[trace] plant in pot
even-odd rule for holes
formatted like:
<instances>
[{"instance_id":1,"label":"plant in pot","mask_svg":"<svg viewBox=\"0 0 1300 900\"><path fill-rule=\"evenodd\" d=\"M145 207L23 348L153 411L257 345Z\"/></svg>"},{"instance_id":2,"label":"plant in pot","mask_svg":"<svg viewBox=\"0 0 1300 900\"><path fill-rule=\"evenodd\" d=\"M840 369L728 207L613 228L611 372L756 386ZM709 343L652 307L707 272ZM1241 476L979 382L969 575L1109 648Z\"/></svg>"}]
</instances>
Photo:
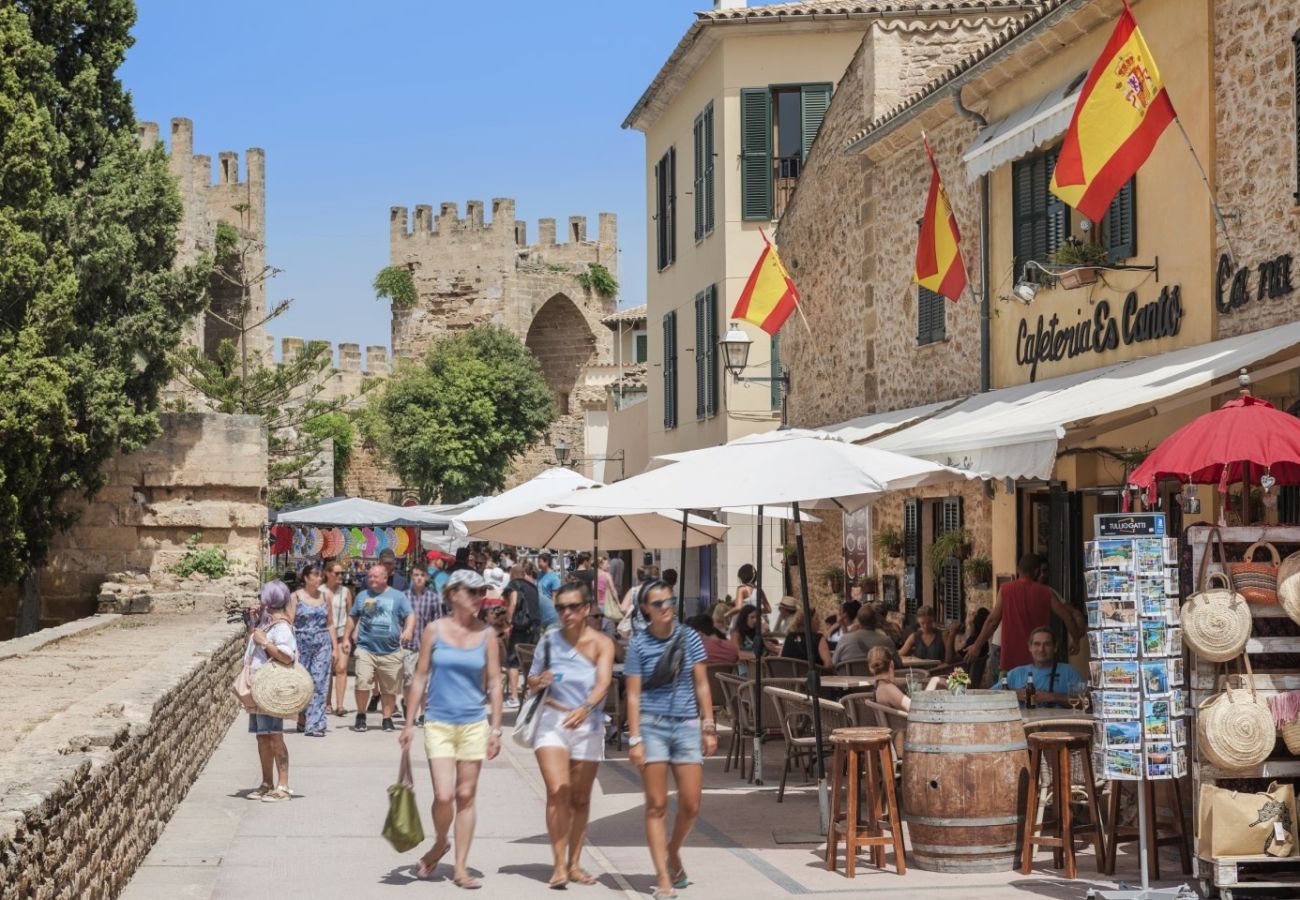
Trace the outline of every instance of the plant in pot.
<instances>
[{"instance_id":1,"label":"plant in pot","mask_svg":"<svg viewBox=\"0 0 1300 900\"><path fill-rule=\"evenodd\" d=\"M1047 257L1050 263L1063 270L1055 274L1062 288L1072 289L1097 282L1098 269L1109 262L1107 251L1100 245L1082 241L1074 237L1068 237Z\"/></svg>"},{"instance_id":2,"label":"plant in pot","mask_svg":"<svg viewBox=\"0 0 1300 900\"><path fill-rule=\"evenodd\" d=\"M887 527L879 529L875 532L874 543L877 551L891 558L900 558L903 554L903 545L904 541L903 534L899 530Z\"/></svg>"},{"instance_id":3,"label":"plant in pot","mask_svg":"<svg viewBox=\"0 0 1300 900\"><path fill-rule=\"evenodd\" d=\"M878 582L876 575L863 575L858 577L857 582L862 589L864 595L872 599L877 594Z\"/></svg>"},{"instance_id":4,"label":"plant in pot","mask_svg":"<svg viewBox=\"0 0 1300 900\"><path fill-rule=\"evenodd\" d=\"M797 548L795 544L784 544L781 550L784 562L788 566L797 566L798 560Z\"/></svg>"},{"instance_id":5,"label":"plant in pot","mask_svg":"<svg viewBox=\"0 0 1300 900\"><path fill-rule=\"evenodd\" d=\"M942 578L945 564L949 558L964 559L970 555L971 545L964 529L958 528L946 532L936 537L931 546L929 557L931 569L936 578Z\"/></svg>"},{"instance_id":6,"label":"plant in pot","mask_svg":"<svg viewBox=\"0 0 1300 900\"><path fill-rule=\"evenodd\" d=\"M946 682L946 686L951 695L956 695L964 694L969 687L970 683L970 677L963 668L959 667L953 670L947 677Z\"/></svg>"},{"instance_id":7,"label":"plant in pot","mask_svg":"<svg viewBox=\"0 0 1300 900\"><path fill-rule=\"evenodd\" d=\"M845 587L846 574L843 568L836 566L831 566L824 569L821 573L833 594L842 594Z\"/></svg>"},{"instance_id":8,"label":"plant in pot","mask_svg":"<svg viewBox=\"0 0 1300 900\"><path fill-rule=\"evenodd\" d=\"M969 559L967 563L967 570L972 588L979 589L988 589L991 585L993 568L991 559L981 556Z\"/></svg>"}]
</instances>

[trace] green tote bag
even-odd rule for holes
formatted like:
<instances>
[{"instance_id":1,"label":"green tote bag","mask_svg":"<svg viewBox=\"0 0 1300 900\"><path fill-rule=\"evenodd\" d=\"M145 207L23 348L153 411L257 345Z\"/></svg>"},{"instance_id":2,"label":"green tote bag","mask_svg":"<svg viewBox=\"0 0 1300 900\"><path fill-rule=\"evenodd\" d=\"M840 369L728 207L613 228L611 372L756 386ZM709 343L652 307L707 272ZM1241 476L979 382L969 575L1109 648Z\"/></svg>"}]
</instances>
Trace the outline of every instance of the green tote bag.
<instances>
[{"instance_id":1,"label":"green tote bag","mask_svg":"<svg viewBox=\"0 0 1300 900\"><path fill-rule=\"evenodd\" d=\"M382 831L382 836L399 852L405 852L419 845L424 839L419 809L414 795L409 750L405 750L401 757L398 782L388 787L389 809Z\"/></svg>"}]
</instances>

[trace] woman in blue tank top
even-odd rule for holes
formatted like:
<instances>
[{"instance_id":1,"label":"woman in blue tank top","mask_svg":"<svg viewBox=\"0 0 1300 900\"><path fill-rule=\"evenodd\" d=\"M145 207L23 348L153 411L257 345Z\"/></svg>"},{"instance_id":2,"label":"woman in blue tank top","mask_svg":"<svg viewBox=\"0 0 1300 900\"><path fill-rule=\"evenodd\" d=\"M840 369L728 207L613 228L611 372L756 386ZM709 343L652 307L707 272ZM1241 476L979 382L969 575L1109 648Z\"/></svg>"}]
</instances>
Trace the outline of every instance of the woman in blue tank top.
<instances>
[{"instance_id":1,"label":"woman in blue tank top","mask_svg":"<svg viewBox=\"0 0 1300 900\"><path fill-rule=\"evenodd\" d=\"M455 860L452 881L461 888L479 888L480 882L469 874L467 860L475 825L474 797L483 760L495 758L500 750L502 704L500 650L494 631L477 618L488 586L482 576L468 568L451 574L444 593L451 613L425 626L416 671L406 697L407 709L425 708L424 743L434 790L433 817L435 829L434 847L419 859L418 877L429 877L450 847L449 832L455 827ZM408 718L399 739L404 753L408 753L414 732L413 716Z\"/></svg>"},{"instance_id":2,"label":"woman in blue tank top","mask_svg":"<svg viewBox=\"0 0 1300 900\"><path fill-rule=\"evenodd\" d=\"M580 859L587 829L591 792L604 746L603 705L611 683L615 651L613 640L586 623L592 605L584 583L573 580L559 589L553 597L561 628L548 633L536 649L528 682L529 691L547 690L538 722L534 749L547 789L546 821L554 858L554 869L549 883L552 888L564 888L570 881L586 885L596 884L596 878L581 868Z\"/></svg>"}]
</instances>

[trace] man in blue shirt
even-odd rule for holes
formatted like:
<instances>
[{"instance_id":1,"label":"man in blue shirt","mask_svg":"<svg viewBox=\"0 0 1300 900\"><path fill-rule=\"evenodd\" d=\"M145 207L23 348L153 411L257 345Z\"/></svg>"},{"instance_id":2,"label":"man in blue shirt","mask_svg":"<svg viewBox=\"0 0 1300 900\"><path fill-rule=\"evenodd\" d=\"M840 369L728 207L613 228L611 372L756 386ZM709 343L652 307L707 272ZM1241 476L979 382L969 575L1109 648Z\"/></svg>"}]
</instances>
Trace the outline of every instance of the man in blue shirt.
<instances>
[{"instance_id":1,"label":"man in blue shirt","mask_svg":"<svg viewBox=\"0 0 1300 900\"><path fill-rule=\"evenodd\" d=\"M405 594L388 586L388 571L384 565L378 564L369 569L367 575L367 589L357 593L341 649L346 654L355 644L357 712L354 731L365 731L367 705L374 686L378 682L385 731L394 731L393 719L397 694L402 688L404 673L404 652L402 644L411 640L415 630L416 616L409 599Z\"/></svg>"},{"instance_id":2,"label":"man in blue shirt","mask_svg":"<svg viewBox=\"0 0 1300 900\"><path fill-rule=\"evenodd\" d=\"M549 551L544 551L538 555L537 563L539 572L536 584L538 590L542 632L548 631L559 624L558 615L555 609L553 598L555 593L561 586L561 581L558 575L553 571L553 557ZM591 604L595 604L595 597L590 597Z\"/></svg>"},{"instance_id":3,"label":"man in blue shirt","mask_svg":"<svg viewBox=\"0 0 1300 900\"><path fill-rule=\"evenodd\" d=\"M1022 706L1025 701L1025 689L1031 673L1034 681L1036 706L1067 706L1071 688L1079 688L1086 684L1071 664L1056 661L1056 645L1054 635L1049 627L1039 627L1030 632L1028 645L1032 663L1014 668L1006 674L1006 689L1015 690ZM1003 685L997 684L994 689L1000 689Z\"/></svg>"},{"instance_id":4,"label":"man in blue shirt","mask_svg":"<svg viewBox=\"0 0 1300 900\"><path fill-rule=\"evenodd\" d=\"M444 596L446 584L450 577L447 571L449 564L455 561L455 557L449 555L439 550L433 550L428 553L429 567L429 578L433 588L440 597ZM421 633L417 633L416 640L418 640Z\"/></svg>"}]
</instances>

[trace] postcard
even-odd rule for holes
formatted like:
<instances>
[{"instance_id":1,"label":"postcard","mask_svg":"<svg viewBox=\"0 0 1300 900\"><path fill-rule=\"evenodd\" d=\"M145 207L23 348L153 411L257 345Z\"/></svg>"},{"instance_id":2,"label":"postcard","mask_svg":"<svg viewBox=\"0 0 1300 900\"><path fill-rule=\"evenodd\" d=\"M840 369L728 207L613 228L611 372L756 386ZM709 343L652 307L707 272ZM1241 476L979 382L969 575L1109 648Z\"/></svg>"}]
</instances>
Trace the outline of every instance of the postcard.
<instances>
[{"instance_id":1,"label":"postcard","mask_svg":"<svg viewBox=\"0 0 1300 900\"><path fill-rule=\"evenodd\" d=\"M1102 685L1102 664L1100 659L1094 659L1089 661L1090 683L1097 686Z\"/></svg>"},{"instance_id":2,"label":"postcard","mask_svg":"<svg viewBox=\"0 0 1300 900\"><path fill-rule=\"evenodd\" d=\"M1173 656L1182 657L1183 653L1183 648L1181 628L1177 627L1172 627L1167 630L1167 655Z\"/></svg>"},{"instance_id":3,"label":"postcard","mask_svg":"<svg viewBox=\"0 0 1300 900\"><path fill-rule=\"evenodd\" d=\"M1101 683L1104 688L1117 689L1136 689L1138 685L1138 663L1134 661L1104 660L1102 664Z\"/></svg>"},{"instance_id":4,"label":"postcard","mask_svg":"<svg viewBox=\"0 0 1300 900\"><path fill-rule=\"evenodd\" d=\"M1104 725L1105 736L1105 744L1108 749L1117 748L1128 749L1141 747L1142 743L1142 725L1135 721L1106 721Z\"/></svg>"},{"instance_id":5,"label":"postcard","mask_svg":"<svg viewBox=\"0 0 1300 900\"><path fill-rule=\"evenodd\" d=\"M1090 598L1098 596L1099 570L1090 568L1085 571L1085 580L1086 594Z\"/></svg>"},{"instance_id":6,"label":"postcard","mask_svg":"<svg viewBox=\"0 0 1300 900\"><path fill-rule=\"evenodd\" d=\"M1101 718L1134 721L1138 718L1139 704L1137 695L1129 691L1111 691L1094 691L1093 705L1094 709Z\"/></svg>"},{"instance_id":7,"label":"postcard","mask_svg":"<svg viewBox=\"0 0 1300 900\"><path fill-rule=\"evenodd\" d=\"M1172 761L1173 745L1167 741L1148 741L1144 746L1144 754L1148 765L1170 765Z\"/></svg>"},{"instance_id":8,"label":"postcard","mask_svg":"<svg viewBox=\"0 0 1300 900\"><path fill-rule=\"evenodd\" d=\"M1178 689L1172 689L1168 698L1170 705L1170 715L1181 720L1186 713L1184 695L1183 691Z\"/></svg>"},{"instance_id":9,"label":"postcard","mask_svg":"<svg viewBox=\"0 0 1300 900\"><path fill-rule=\"evenodd\" d=\"M1086 601L1087 621L1088 629L1098 629L1102 627L1101 606L1100 601L1092 600Z\"/></svg>"},{"instance_id":10,"label":"postcard","mask_svg":"<svg viewBox=\"0 0 1300 900\"><path fill-rule=\"evenodd\" d=\"M1174 718L1170 720L1170 741L1177 747L1185 746L1186 742L1186 721L1182 718Z\"/></svg>"},{"instance_id":11,"label":"postcard","mask_svg":"<svg viewBox=\"0 0 1300 900\"><path fill-rule=\"evenodd\" d=\"M1163 541L1161 538L1138 538L1132 542L1134 549L1134 569L1140 573L1151 573L1162 574L1165 564Z\"/></svg>"},{"instance_id":12,"label":"postcard","mask_svg":"<svg viewBox=\"0 0 1300 900\"><path fill-rule=\"evenodd\" d=\"M1097 596L1124 595L1131 595L1135 588L1134 578L1131 572L1111 569L1099 569L1097 573Z\"/></svg>"},{"instance_id":13,"label":"postcard","mask_svg":"<svg viewBox=\"0 0 1300 900\"><path fill-rule=\"evenodd\" d=\"M1146 739L1171 739L1171 720L1166 716L1146 715L1143 723Z\"/></svg>"},{"instance_id":14,"label":"postcard","mask_svg":"<svg viewBox=\"0 0 1300 900\"><path fill-rule=\"evenodd\" d=\"M1164 578L1165 590L1166 594L1172 597L1177 597L1181 590L1180 585L1179 570L1175 568L1166 568Z\"/></svg>"},{"instance_id":15,"label":"postcard","mask_svg":"<svg viewBox=\"0 0 1300 900\"><path fill-rule=\"evenodd\" d=\"M1142 654L1144 658L1162 657L1168 654L1168 630L1164 624L1144 620L1141 626L1142 642Z\"/></svg>"},{"instance_id":16,"label":"postcard","mask_svg":"<svg viewBox=\"0 0 1300 900\"><path fill-rule=\"evenodd\" d=\"M1126 570L1132 569L1134 560L1133 541L1128 539L1104 539L1096 542L1098 563L1099 567Z\"/></svg>"},{"instance_id":17,"label":"postcard","mask_svg":"<svg viewBox=\"0 0 1300 900\"><path fill-rule=\"evenodd\" d=\"M1132 630L1114 629L1108 629L1100 632L1102 657L1107 659L1111 658L1134 659L1138 657L1138 633Z\"/></svg>"},{"instance_id":18,"label":"postcard","mask_svg":"<svg viewBox=\"0 0 1300 900\"><path fill-rule=\"evenodd\" d=\"M1167 695L1170 690L1170 680L1168 660L1163 659L1143 660L1141 664L1142 680L1142 686L1146 695L1151 696Z\"/></svg>"},{"instance_id":19,"label":"postcard","mask_svg":"<svg viewBox=\"0 0 1300 900\"><path fill-rule=\"evenodd\" d=\"M1184 662L1181 656L1167 659L1168 669L1168 681L1171 686L1180 686L1184 684Z\"/></svg>"},{"instance_id":20,"label":"postcard","mask_svg":"<svg viewBox=\"0 0 1300 900\"><path fill-rule=\"evenodd\" d=\"M1138 618L1135 600L1109 597L1100 601L1101 624L1103 628L1133 628L1137 623Z\"/></svg>"},{"instance_id":21,"label":"postcard","mask_svg":"<svg viewBox=\"0 0 1300 900\"><path fill-rule=\"evenodd\" d=\"M1101 636L1104 632L1097 630L1089 630L1087 635L1089 647L1089 654L1091 659L1100 659L1102 656L1102 649Z\"/></svg>"},{"instance_id":22,"label":"postcard","mask_svg":"<svg viewBox=\"0 0 1300 900\"><path fill-rule=\"evenodd\" d=\"M1102 770L1106 778L1126 780L1137 780L1141 778L1143 769L1142 755L1140 750L1130 750L1106 748L1104 752Z\"/></svg>"},{"instance_id":23,"label":"postcard","mask_svg":"<svg viewBox=\"0 0 1300 900\"><path fill-rule=\"evenodd\" d=\"M1178 538L1166 537L1162 539L1164 562L1167 567L1173 567L1176 574L1176 569L1180 562L1179 556L1180 550Z\"/></svg>"}]
</instances>

